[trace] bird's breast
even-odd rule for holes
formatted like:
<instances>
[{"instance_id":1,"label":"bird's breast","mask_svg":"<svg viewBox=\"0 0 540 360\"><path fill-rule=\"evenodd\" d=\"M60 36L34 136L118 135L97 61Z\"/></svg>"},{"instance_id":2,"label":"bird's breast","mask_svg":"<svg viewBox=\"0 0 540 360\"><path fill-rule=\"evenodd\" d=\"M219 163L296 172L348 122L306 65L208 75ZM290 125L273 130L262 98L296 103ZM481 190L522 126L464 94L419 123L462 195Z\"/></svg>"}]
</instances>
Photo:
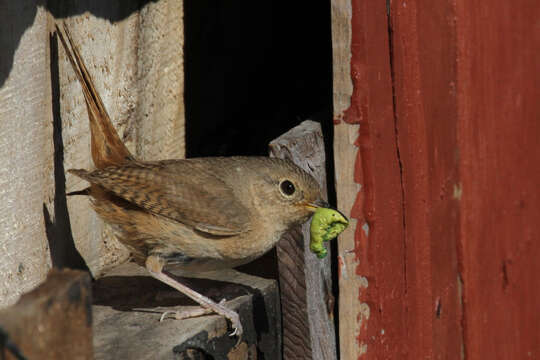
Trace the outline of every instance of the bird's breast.
<instances>
[{"instance_id":1,"label":"bird's breast","mask_svg":"<svg viewBox=\"0 0 540 360\"><path fill-rule=\"evenodd\" d=\"M272 248L280 240L283 230L262 224L242 233L231 236L217 236L208 234L195 230L189 226L167 219L162 219L162 234L166 236L166 241L159 241L152 247L158 249L164 258L170 258L167 262L171 266L188 271L208 271L236 267L252 261L261 256Z\"/></svg>"}]
</instances>

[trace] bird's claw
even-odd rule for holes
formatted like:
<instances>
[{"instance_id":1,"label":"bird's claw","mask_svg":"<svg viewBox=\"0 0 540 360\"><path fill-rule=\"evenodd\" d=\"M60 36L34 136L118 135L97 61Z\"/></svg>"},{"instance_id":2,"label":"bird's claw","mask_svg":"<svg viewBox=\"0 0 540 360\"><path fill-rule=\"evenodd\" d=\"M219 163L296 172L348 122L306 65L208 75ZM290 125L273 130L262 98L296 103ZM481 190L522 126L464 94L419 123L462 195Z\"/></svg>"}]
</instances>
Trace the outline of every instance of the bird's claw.
<instances>
[{"instance_id":1,"label":"bird's claw","mask_svg":"<svg viewBox=\"0 0 540 360\"><path fill-rule=\"evenodd\" d=\"M218 303L217 303L219 311L215 309L203 307L196 309L181 311L174 311L170 310L163 312L160 318L160 322L164 321L167 317L167 316L172 314L172 318L179 320L194 317L200 316L217 312L228 319L231 323L233 331L229 336L233 337L234 336L238 336L238 341L237 346L240 341L243 333L243 329L238 313L225 307L224 305L227 299L223 299Z\"/></svg>"},{"instance_id":2,"label":"bird's claw","mask_svg":"<svg viewBox=\"0 0 540 360\"><path fill-rule=\"evenodd\" d=\"M166 317L167 315L173 313L177 313L174 311L166 311L164 312L163 312L159 320L159 322L163 322L163 321Z\"/></svg>"},{"instance_id":3,"label":"bird's claw","mask_svg":"<svg viewBox=\"0 0 540 360\"><path fill-rule=\"evenodd\" d=\"M239 318L239 315L235 312L230 313L232 314L228 314L227 318L231 321L231 325L233 330L231 334L229 336L234 337L232 336L237 336L238 338L238 342L240 342L241 337L243 333L243 328Z\"/></svg>"}]
</instances>

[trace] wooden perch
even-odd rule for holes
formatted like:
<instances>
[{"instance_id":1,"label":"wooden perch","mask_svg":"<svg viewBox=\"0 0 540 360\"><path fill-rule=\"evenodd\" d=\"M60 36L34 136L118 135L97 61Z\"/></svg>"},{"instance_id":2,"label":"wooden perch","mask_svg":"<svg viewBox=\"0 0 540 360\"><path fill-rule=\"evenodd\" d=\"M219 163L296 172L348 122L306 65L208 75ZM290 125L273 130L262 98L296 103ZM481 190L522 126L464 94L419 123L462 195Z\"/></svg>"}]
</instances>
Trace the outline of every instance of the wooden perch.
<instances>
[{"instance_id":1,"label":"wooden perch","mask_svg":"<svg viewBox=\"0 0 540 360\"><path fill-rule=\"evenodd\" d=\"M283 353L285 359L312 359L321 360L336 359L336 344L333 314L333 302L330 261L331 253L328 247L328 256L324 259L318 259L309 249L309 224L306 224L284 236L277 246L277 250L283 322ZM320 123L305 120L303 123L271 142L270 147L271 156L289 159L315 177L321 186L324 198L327 199L324 143Z\"/></svg>"},{"instance_id":2,"label":"wooden perch","mask_svg":"<svg viewBox=\"0 0 540 360\"><path fill-rule=\"evenodd\" d=\"M217 315L208 315L183 320L167 319L159 322L162 312L169 310L187 310L197 305L183 295L164 284L150 277L146 270L132 263L126 263L116 268L94 283L94 351L96 360L131 359L240 359L256 359L258 353L266 359L281 359L280 332L280 314L277 283L273 280L265 279L241 273L234 270L227 270L205 275L204 279L184 279L193 288L217 301L224 299L229 300L225 304L239 313L245 331L240 344L235 348L237 339L230 336L230 330L225 319Z\"/></svg>"}]
</instances>

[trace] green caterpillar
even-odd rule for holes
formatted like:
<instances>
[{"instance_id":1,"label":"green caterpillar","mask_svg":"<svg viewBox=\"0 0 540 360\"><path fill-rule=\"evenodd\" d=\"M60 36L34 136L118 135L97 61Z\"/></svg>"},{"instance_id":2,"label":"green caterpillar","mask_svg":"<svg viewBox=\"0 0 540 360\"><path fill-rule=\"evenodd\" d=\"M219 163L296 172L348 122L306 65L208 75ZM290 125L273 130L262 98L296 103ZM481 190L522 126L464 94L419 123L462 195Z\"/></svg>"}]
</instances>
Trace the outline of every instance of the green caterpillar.
<instances>
[{"instance_id":1,"label":"green caterpillar","mask_svg":"<svg viewBox=\"0 0 540 360\"><path fill-rule=\"evenodd\" d=\"M327 208L318 208L312 218L310 229L310 250L318 256L321 259L327 256L327 251L324 246L324 242L334 239L336 237L345 230L349 223L347 218L338 211Z\"/></svg>"}]
</instances>

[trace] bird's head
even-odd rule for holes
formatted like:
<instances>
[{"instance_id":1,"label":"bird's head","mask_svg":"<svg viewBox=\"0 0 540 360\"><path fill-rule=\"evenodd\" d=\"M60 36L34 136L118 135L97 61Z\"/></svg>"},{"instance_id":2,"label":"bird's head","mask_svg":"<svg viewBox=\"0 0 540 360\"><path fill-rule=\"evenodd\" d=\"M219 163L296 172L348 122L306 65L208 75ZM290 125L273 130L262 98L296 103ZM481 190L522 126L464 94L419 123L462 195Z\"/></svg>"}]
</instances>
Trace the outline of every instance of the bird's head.
<instances>
[{"instance_id":1,"label":"bird's head","mask_svg":"<svg viewBox=\"0 0 540 360\"><path fill-rule=\"evenodd\" d=\"M267 158L256 171L256 179L251 185L250 191L252 195L253 205L265 221L275 225L277 229L283 230L307 221L312 214L320 207L328 207L327 203L323 201L319 184L313 177L290 161L276 158Z\"/></svg>"}]
</instances>

